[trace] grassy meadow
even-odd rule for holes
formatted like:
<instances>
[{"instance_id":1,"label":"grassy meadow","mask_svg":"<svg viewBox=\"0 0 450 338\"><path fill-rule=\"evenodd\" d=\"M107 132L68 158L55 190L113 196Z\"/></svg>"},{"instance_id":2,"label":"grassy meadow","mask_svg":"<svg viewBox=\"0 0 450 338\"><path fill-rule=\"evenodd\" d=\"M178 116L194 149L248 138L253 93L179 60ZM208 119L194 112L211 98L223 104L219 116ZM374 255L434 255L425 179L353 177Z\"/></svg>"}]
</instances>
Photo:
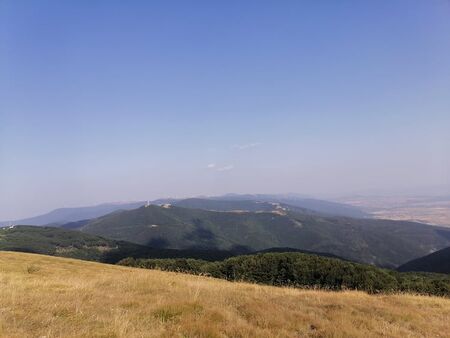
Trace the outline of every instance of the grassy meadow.
<instances>
[{"instance_id":1,"label":"grassy meadow","mask_svg":"<svg viewBox=\"0 0 450 338\"><path fill-rule=\"evenodd\" d=\"M39 255L8 252L0 252L0 337L222 337L376 337L380 336L397 337L444 337L449 333L450 299L405 294L387 295L369 295L363 292L349 291L333 292L264 286L244 283L235 283L209 278L170 272L140 269Z\"/></svg>"}]
</instances>

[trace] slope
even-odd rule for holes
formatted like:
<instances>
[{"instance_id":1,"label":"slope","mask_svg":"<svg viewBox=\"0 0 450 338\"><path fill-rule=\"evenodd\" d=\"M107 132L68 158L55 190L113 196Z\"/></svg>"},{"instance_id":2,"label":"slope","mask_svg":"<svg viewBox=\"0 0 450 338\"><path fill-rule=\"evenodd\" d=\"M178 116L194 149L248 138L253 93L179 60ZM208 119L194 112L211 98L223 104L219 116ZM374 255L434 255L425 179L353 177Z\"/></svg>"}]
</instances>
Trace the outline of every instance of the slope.
<instances>
[{"instance_id":1,"label":"slope","mask_svg":"<svg viewBox=\"0 0 450 338\"><path fill-rule=\"evenodd\" d=\"M450 274L450 246L441 250L435 252L426 256L410 261L398 267L398 271L421 271L426 272L441 273Z\"/></svg>"},{"instance_id":2,"label":"slope","mask_svg":"<svg viewBox=\"0 0 450 338\"><path fill-rule=\"evenodd\" d=\"M143 258L194 258L208 260L223 259L234 255L230 252L215 250L190 250L156 249L124 241L117 241L77 231L73 231L52 227L22 226L16 226L12 228L6 228L0 229L0 251L13 251L35 253L103 262L114 263L126 257Z\"/></svg>"},{"instance_id":3,"label":"slope","mask_svg":"<svg viewBox=\"0 0 450 338\"><path fill-rule=\"evenodd\" d=\"M332 292L273 287L242 283L234 283L202 277L100 264L69 259L27 254L2 252L0 256L0 279L2 283L0 290L0 305L2 312L0 319L0 336L13 338L18 337L180 337L351 337L363 336L420 337L426 336L444 337L447 332L450 313L450 300L443 298L408 295L388 295L376 296L354 291Z\"/></svg>"}]
</instances>

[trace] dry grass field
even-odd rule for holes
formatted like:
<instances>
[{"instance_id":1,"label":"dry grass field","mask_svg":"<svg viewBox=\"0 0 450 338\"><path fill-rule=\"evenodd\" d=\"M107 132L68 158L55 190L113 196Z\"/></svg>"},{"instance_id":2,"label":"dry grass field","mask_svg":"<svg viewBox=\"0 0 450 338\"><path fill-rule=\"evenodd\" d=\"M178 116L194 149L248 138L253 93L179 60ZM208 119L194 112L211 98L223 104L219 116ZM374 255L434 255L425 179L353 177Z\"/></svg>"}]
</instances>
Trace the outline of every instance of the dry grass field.
<instances>
[{"instance_id":1,"label":"dry grass field","mask_svg":"<svg viewBox=\"0 0 450 338\"><path fill-rule=\"evenodd\" d=\"M202 277L165 272L145 270L30 254L0 252L0 336L5 337L342 337L445 337L450 335L450 299L409 295L386 295L374 296L359 292L331 292L270 287L241 283L234 283Z\"/></svg>"}]
</instances>

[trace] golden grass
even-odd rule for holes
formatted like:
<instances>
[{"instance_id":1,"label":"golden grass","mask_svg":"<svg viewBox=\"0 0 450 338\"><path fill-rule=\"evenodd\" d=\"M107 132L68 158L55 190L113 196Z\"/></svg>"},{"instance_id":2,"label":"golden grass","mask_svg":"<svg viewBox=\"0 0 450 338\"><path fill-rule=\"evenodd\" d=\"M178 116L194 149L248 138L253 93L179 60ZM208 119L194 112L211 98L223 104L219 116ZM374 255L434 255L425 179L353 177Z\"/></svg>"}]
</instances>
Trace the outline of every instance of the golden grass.
<instances>
[{"instance_id":1,"label":"golden grass","mask_svg":"<svg viewBox=\"0 0 450 338\"><path fill-rule=\"evenodd\" d=\"M202 277L173 273L138 269L60 258L29 254L2 252L0 256L0 336L5 337L361 337L444 337L450 335L450 300L441 298L410 295L387 295L375 296L360 292L330 292L261 286L243 283L234 283Z\"/></svg>"}]
</instances>

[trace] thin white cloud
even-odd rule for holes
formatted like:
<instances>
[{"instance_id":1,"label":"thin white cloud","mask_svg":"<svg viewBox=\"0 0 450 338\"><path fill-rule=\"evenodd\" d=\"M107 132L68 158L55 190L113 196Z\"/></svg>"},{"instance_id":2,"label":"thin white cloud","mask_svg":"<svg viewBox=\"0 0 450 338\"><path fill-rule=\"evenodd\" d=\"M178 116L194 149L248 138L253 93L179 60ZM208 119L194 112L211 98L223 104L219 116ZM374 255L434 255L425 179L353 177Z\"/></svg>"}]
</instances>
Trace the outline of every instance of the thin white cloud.
<instances>
[{"instance_id":1,"label":"thin white cloud","mask_svg":"<svg viewBox=\"0 0 450 338\"><path fill-rule=\"evenodd\" d=\"M249 143L245 144L235 145L233 148L240 150L244 150L257 147L261 145L263 143L259 142L252 142L254 143Z\"/></svg>"},{"instance_id":2,"label":"thin white cloud","mask_svg":"<svg viewBox=\"0 0 450 338\"><path fill-rule=\"evenodd\" d=\"M216 164L215 163L211 163L207 165L208 170L209 169L212 169L216 167Z\"/></svg>"},{"instance_id":3,"label":"thin white cloud","mask_svg":"<svg viewBox=\"0 0 450 338\"><path fill-rule=\"evenodd\" d=\"M217 168L217 171L223 172L224 171L229 171L235 168L234 167L233 165L227 165L219 168Z\"/></svg>"}]
</instances>

